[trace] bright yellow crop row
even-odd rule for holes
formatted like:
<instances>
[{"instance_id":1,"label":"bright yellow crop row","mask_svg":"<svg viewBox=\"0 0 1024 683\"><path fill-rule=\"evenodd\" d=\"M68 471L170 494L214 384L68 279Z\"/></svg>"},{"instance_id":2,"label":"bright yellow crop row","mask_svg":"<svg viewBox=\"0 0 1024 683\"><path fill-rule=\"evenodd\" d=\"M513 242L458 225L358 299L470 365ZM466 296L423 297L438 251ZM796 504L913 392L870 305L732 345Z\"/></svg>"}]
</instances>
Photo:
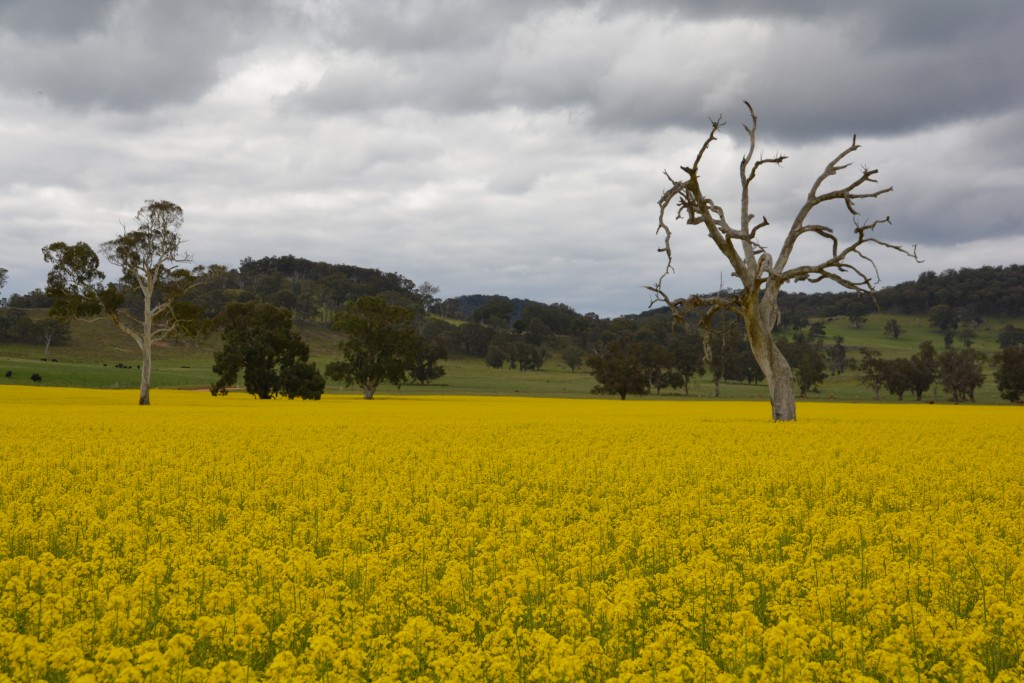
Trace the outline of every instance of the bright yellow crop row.
<instances>
[{"instance_id":1,"label":"bright yellow crop row","mask_svg":"<svg viewBox=\"0 0 1024 683\"><path fill-rule=\"evenodd\" d=\"M0 389L0 680L164 681L321 680L703 680L1021 680L1024 643L1024 412L1015 407L802 405L797 424L770 424L768 406L755 403L424 397L362 399L328 396L319 402L257 401L241 394L217 399L204 392L154 392L152 407L139 408L130 393L12 387Z\"/></svg>"}]
</instances>

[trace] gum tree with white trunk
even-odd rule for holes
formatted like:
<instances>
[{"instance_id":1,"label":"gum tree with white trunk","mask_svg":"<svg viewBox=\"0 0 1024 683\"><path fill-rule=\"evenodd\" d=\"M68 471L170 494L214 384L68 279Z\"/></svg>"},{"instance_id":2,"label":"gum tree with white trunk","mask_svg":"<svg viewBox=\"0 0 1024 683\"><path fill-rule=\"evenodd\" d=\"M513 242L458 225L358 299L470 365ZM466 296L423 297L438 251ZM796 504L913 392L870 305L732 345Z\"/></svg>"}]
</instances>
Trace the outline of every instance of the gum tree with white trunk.
<instances>
[{"instance_id":1,"label":"gum tree with white trunk","mask_svg":"<svg viewBox=\"0 0 1024 683\"><path fill-rule=\"evenodd\" d=\"M758 116L747 101L751 125L744 125L749 145L738 166L741 189L739 215L730 222L723 207L706 195L701 185L700 165L724 124L722 117L711 121L711 130L690 166L680 166L683 174L677 179L665 172L670 185L659 201L658 234L664 234L664 245L658 250L666 255L666 268L655 284L649 287L657 301L668 305L678 321L693 311L700 314L700 326L707 331L715 314L731 310L743 319L750 348L768 383L773 421L794 421L796 417L793 371L771 334L780 321L778 294L786 283L831 281L846 289L873 296L879 277L875 263L865 249L871 245L900 252L916 259L916 247L908 249L875 236L877 227L890 223L889 217L867 221L861 220L855 204L860 200L876 198L891 191L891 186L873 190L877 170L864 167L855 175L845 173L851 164L846 159L860 148L856 138L825 165L793 219L774 257L760 242L761 231L769 227L767 218L756 219L750 209L751 187L762 166L781 165L787 156L756 156ZM708 237L725 259L741 286L709 295L695 295L679 298L667 294L665 280L674 270L673 250L674 220ZM852 218L852 234L841 238L834 227L813 221L811 211L829 204L840 204ZM794 248L813 238L822 240L828 252L815 264L793 263ZM827 182L844 174L848 179L827 190Z\"/></svg>"},{"instance_id":2,"label":"gum tree with white trunk","mask_svg":"<svg viewBox=\"0 0 1024 683\"><path fill-rule=\"evenodd\" d=\"M55 242L43 248L44 259L52 266L47 278L46 294L52 298L51 314L63 319L95 320L106 316L138 345L142 355L139 404L149 406L153 343L173 337L192 337L199 333L203 324L202 311L186 300L186 294L202 282L205 269L201 267L187 268L193 259L184 249L180 231L183 221L183 209L172 202L148 200L136 214L137 228L130 230L125 226L119 237L100 245L100 251L108 262L121 270L119 283L105 282L97 253L85 242L69 245L63 242Z\"/></svg>"}]
</instances>

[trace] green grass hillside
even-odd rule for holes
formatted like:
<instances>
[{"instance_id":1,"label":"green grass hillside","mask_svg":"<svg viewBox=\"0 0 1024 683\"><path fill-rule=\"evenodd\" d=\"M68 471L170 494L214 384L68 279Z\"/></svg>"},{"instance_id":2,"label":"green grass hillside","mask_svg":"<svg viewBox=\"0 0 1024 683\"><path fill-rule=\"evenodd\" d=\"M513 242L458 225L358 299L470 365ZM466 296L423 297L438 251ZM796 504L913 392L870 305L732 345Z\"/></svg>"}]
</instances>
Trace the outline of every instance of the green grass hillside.
<instances>
[{"instance_id":1,"label":"green grass hillside","mask_svg":"<svg viewBox=\"0 0 1024 683\"><path fill-rule=\"evenodd\" d=\"M943 337L930 327L926 317L883 313L874 313L857 329L847 318L811 319L811 322L822 322L826 325L827 342L831 343L834 336L842 336L847 347L864 347L876 349L885 357L897 357L913 355L922 341L931 341L940 352L944 347ZM971 346L988 355L997 352L999 348L997 337L1000 329L1007 324L1024 327L1024 322L1018 319L987 319L975 329L977 336ZM889 319L896 319L904 331L897 340L884 335L884 326ZM962 345L957 338L953 346Z\"/></svg>"},{"instance_id":2,"label":"green grass hillside","mask_svg":"<svg viewBox=\"0 0 1024 683\"><path fill-rule=\"evenodd\" d=\"M0 344L0 384L30 385L33 372L43 377L39 385L103 388L138 387L140 354L132 341L105 319L89 323L73 321L71 343L52 347L44 359L42 345ZM549 397L592 397L593 378L584 370L570 371L557 356L550 357L541 370L525 372L487 367L481 359L473 357L455 357L443 362L447 375L427 386L382 387L380 393L544 396ZM876 348L886 357L911 356L923 340L931 340L940 351L943 347L942 336L930 329L925 317L874 313L857 329L845 317L811 321L825 323L828 345L836 335L844 337L848 358L858 359L860 347ZM160 344L154 350L153 386L162 388L205 389L216 379L211 370L213 353L220 347L219 335L195 342L178 341ZM829 378L807 401L874 401L871 391L861 385L856 370ZM338 334L322 327L309 325L297 328L311 348L311 355L321 368L338 357ZM1024 328L1024 321L1013 319L991 319L978 327L974 347L989 355L998 350L997 336L1000 328L1009 323ZM638 400L677 399L705 399L713 397L714 388L708 377L697 377L691 384L688 397L675 390ZM766 386L726 382L721 387L721 398L767 400ZM977 394L978 402L1001 403L989 368L989 376ZM906 331L896 340L882 334L886 319L895 318ZM350 391L331 381L327 390L333 393ZM947 401L941 389L929 395L930 400ZM46 316L45 310L29 310L34 319ZM890 400L883 390L882 400Z\"/></svg>"}]
</instances>

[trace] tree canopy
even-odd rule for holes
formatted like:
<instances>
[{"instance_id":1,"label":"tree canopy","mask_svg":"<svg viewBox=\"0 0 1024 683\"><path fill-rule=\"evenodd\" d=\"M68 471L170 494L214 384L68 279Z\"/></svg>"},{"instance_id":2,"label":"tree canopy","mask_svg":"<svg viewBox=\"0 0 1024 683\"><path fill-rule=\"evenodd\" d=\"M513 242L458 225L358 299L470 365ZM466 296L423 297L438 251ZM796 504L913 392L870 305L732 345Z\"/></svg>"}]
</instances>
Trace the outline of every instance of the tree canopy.
<instances>
[{"instance_id":1,"label":"tree canopy","mask_svg":"<svg viewBox=\"0 0 1024 683\"><path fill-rule=\"evenodd\" d=\"M1017 345L1004 348L994 356L995 372L995 379L1001 397L1012 402L1020 402L1024 393L1024 345Z\"/></svg>"},{"instance_id":2,"label":"tree canopy","mask_svg":"<svg viewBox=\"0 0 1024 683\"><path fill-rule=\"evenodd\" d=\"M366 296L349 302L337 316L334 327L346 336L339 345L344 358L327 365L325 372L329 378L343 382L347 386L359 386L367 400L372 398L381 383L401 384L407 381L407 373L416 367L418 346L413 313L409 308L388 303L382 297Z\"/></svg>"},{"instance_id":3,"label":"tree canopy","mask_svg":"<svg viewBox=\"0 0 1024 683\"><path fill-rule=\"evenodd\" d=\"M640 343L623 340L614 340L600 352L588 356L585 362L589 366L597 384L592 391L596 393L616 394L624 401L628 394L642 395L649 393L650 384L648 374L645 370L642 358L642 351Z\"/></svg>"},{"instance_id":4,"label":"tree canopy","mask_svg":"<svg viewBox=\"0 0 1024 683\"><path fill-rule=\"evenodd\" d=\"M214 395L225 395L229 387L236 383L239 371L243 371L243 380L246 391L260 399L270 399L282 393L290 399L297 398L318 400L324 391L325 381L314 363L309 362L309 347L292 328L292 314L286 309L254 302L244 303L230 303L215 323L222 330L223 348L214 354L213 371L220 376L210 389Z\"/></svg>"}]
</instances>

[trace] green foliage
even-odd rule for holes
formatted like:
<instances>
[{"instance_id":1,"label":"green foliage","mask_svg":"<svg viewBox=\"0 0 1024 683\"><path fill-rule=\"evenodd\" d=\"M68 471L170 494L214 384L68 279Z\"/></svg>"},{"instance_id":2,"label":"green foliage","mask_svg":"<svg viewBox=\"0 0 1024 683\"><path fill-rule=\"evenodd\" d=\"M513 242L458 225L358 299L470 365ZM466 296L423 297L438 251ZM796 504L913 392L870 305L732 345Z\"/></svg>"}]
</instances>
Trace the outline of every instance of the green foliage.
<instances>
[{"instance_id":1,"label":"green foliage","mask_svg":"<svg viewBox=\"0 0 1024 683\"><path fill-rule=\"evenodd\" d=\"M886 336L892 337L894 339L898 339L903 332L905 330L897 319L890 319L885 322L883 333Z\"/></svg>"},{"instance_id":2,"label":"green foliage","mask_svg":"<svg viewBox=\"0 0 1024 683\"><path fill-rule=\"evenodd\" d=\"M826 353L829 371L833 376L843 374L849 364L847 357L847 347L843 344L845 338L836 334L833 345L827 348Z\"/></svg>"},{"instance_id":3,"label":"green foliage","mask_svg":"<svg viewBox=\"0 0 1024 683\"><path fill-rule=\"evenodd\" d=\"M931 341L924 341L919 346L919 351L910 358L902 357L890 359L883 359L878 352L868 349L862 350L863 357L860 366L864 374L862 381L873 389L877 399L879 389L884 386L889 393L902 401L905 393L911 390L916 396L917 400L921 400L923 393L929 389L935 380L938 369L938 360L936 351Z\"/></svg>"},{"instance_id":4,"label":"green foliage","mask_svg":"<svg viewBox=\"0 0 1024 683\"><path fill-rule=\"evenodd\" d=\"M346 336L339 346L344 356L343 360L329 363L325 371L327 376L348 386L360 386L366 399L371 399L381 383L399 384L407 382L407 372L415 368L418 348L418 339L414 324L414 314L407 308L391 304L379 297L367 296L349 302L336 319L334 327Z\"/></svg>"},{"instance_id":5,"label":"green foliage","mask_svg":"<svg viewBox=\"0 0 1024 683\"><path fill-rule=\"evenodd\" d=\"M326 382L323 376L319 371L315 363L309 362L304 359L296 359L292 362L282 364L280 373L281 387L281 392L290 399L298 397L304 400L319 400L325 389Z\"/></svg>"},{"instance_id":6,"label":"green foliage","mask_svg":"<svg viewBox=\"0 0 1024 683\"><path fill-rule=\"evenodd\" d=\"M282 393L290 399L297 398L318 400L324 391L325 381L313 363L309 362L309 347L292 328L292 316L288 310L254 302L229 304L223 313L218 316L216 323L222 330L223 348L215 354L213 371L220 376L210 389L213 395L226 395L228 387L236 384L239 371L243 371L243 382L247 392L261 399L270 399Z\"/></svg>"},{"instance_id":7,"label":"green foliage","mask_svg":"<svg viewBox=\"0 0 1024 683\"><path fill-rule=\"evenodd\" d=\"M933 305L942 304L966 312L965 321L980 316L1017 317L1024 315L1024 265L1011 265L947 270L939 274L932 271L923 272L916 280L899 284L880 291L878 297L879 305L885 310L899 310L905 313L926 314Z\"/></svg>"},{"instance_id":8,"label":"green foliage","mask_svg":"<svg viewBox=\"0 0 1024 683\"><path fill-rule=\"evenodd\" d=\"M495 334L491 339L484 360L489 367L501 369L507 361L509 369L518 369L522 371L532 371L540 369L547 357L547 351L537 336L531 335L529 330L524 330L523 334L516 334L506 331ZM539 325L544 324L535 319L529 324L536 331Z\"/></svg>"},{"instance_id":9,"label":"green foliage","mask_svg":"<svg viewBox=\"0 0 1024 683\"><path fill-rule=\"evenodd\" d=\"M870 310L867 304L858 299L855 299L846 306L846 315L854 328L859 328L866 323Z\"/></svg>"},{"instance_id":10,"label":"green foliage","mask_svg":"<svg viewBox=\"0 0 1024 683\"><path fill-rule=\"evenodd\" d=\"M237 270L226 271L224 278L224 286L233 285L259 300L269 304L271 299L283 304L291 298L281 292L289 292L295 296L295 317L300 320L331 323L344 302L365 296L390 294L422 310L424 302L414 283L398 273L385 273L379 270L344 264L330 264L288 255L242 260Z\"/></svg>"},{"instance_id":11,"label":"green foliage","mask_svg":"<svg viewBox=\"0 0 1024 683\"><path fill-rule=\"evenodd\" d=\"M1005 349L1009 347L1020 345L1024 345L1024 329L1018 328L1011 324L1007 324L1000 329L997 339L1000 349Z\"/></svg>"},{"instance_id":12,"label":"green foliage","mask_svg":"<svg viewBox=\"0 0 1024 683\"><path fill-rule=\"evenodd\" d=\"M585 353L582 348L574 344L570 344L561 350L561 356L565 364L573 373L578 368L582 366Z\"/></svg>"},{"instance_id":13,"label":"green foliage","mask_svg":"<svg viewBox=\"0 0 1024 683\"><path fill-rule=\"evenodd\" d=\"M951 396L954 402L969 400L974 401L975 390L983 384L985 377L983 370L985 355L972 348L948 349L937 355L937 375L942 386Z\"/></svg>"},{"instance_id":14,"label":"green foliage","mask_svg":"<svg viewBox=\"0 0 1024 683\"><path fill-rule=\"evenodd\" d=\"M981 317L1024 317L1024 265L952 269L938 274L931 271L923 272L917 279L880 289L875 296L879 310L917 316L926 315L931 307L942 303L964 313L965 320ZM855 294L846 292L793 293L783 291L779 297L783 325L793 326L795 322L809 318L846 317L845 307L857 298Z\"/></svg>"},{"instance_id":15,"label":"green foliage","mask_svg":"<svg viewBox=\"0 0 1024 683\"><path fill-rule=\"evenodd\" d=\"M472 314L472 320L475 322L488 324L494 327L505 328L510 326L513 315L515 311L515 303L510 298L503 296L492 296L481 306L476 309Z\"/></svg>"},{"instance_id":16,"label":"green foliage","mask_svg":"<svg viewBox=\"0 0 1024 683\"><path fill-rule=\"evenodd\" d=\"M931 387L937 377L939 364L937 351L931 341L925 341L919 343L919 352L911 357L912 369L910 388L915 393L917 400L921 400L923 393Z\"/></svg>"},{"instance_id":17,"label":"green foliage","mask_svg":"<svg viewBox=\"0 0 1024 683\"><path fill-rule=\"evenodd\" d=\"M959 316L954 308L946 304L939 304L929 309L928 316L930 325L938 331L944 334L950 331L956 330L959 325Z\"/></svg>"},{"instance_id":18,"label":"green foliage","mask_svg":"<svg viewBox=\"0 0 1024 683\"><path fill-rule=\"evenodd\" d=\"M627 394L643 395L649 393L649 377L642 360L642 349L640 343L621 340L614 340L602 352L587 357L586 363L591 369L597 384L593 389L593 393L615 394L625 401Z\"/></svg>"},{"instance_id":19,"label":"green foliage","mask_svg":"<svg viewBox=\"0 0 1024 683\"><path fill-rule=\"evenodd\" d=\"M715 385L715 395L718 396L720 384L723 380L742 381L749 383L761 382L764 376L753 355L745 333L741 318L731 313L721 312L712 320L705 339L701 340L701 350L710 350L708 368Z\"/></svg>"},{"instance_id":20,"label":"green foliage","mask_svg":"<svg viewBox=\"0 0 1024 683\"><path fill-rule=\"evenodd\" d=\"M858 366L861 371L860 380L861 384L867 386L873 391L875 400L879 399L879 395L881 388L885 385L884 362L879 351L869 348L861 348L861 359Z\"/></svg>"},{"instance_id":21,"label":"green foliage","mask_svg":"<svg viewBox=\"0 0 1024 683\"><path fill-rule=\"evenodd\" d=\"M497 343L493 343L488 346L484 359L487 366L492 368L499 369L503 367L506 359L505 354L501 345Z\"/></svg>"},{"instance_id":22,"label":"green foliage","mask_svg":"<svg viewBox=\"0 0 1024 683\"><path fill-rule=\"evenodd\" d=\"M826 379L828 366L826 356L820 338L809 338L797 332L792 341L782 338L778 343L779 349L786 358L794 372L796 381L802 397Z\"/></svg>"},{"instance_id":23,"label":"green foliage","mask_svg":"<svg viewBox=\"0 0 1024 683\"><path fill-rule=\"evenodd\" d=\"M43 344L46 350L51 345L66 344L70 338L70 327L69 322L51 317L47 317L37 321L32 319L25 311L17 309L0 310L0 343L12 343Z\"/></svg>"},{"instance_id":24,"label":"green foliage","mask_svg":"<svg viewBox=\"0 0 1024 683\"><path fill-rule=\"evenodd\" d=\"M46 295L52 300L51 313L55 316L65 319L94 317L104 313L104 308L101 297L105 289L103 272L99 270L99 257L88 244L81 242L71 245L61 242L55 242L43 248L43 259L52 266L47 278Z\"/></svg>"},{"instance_id":25,"label":"green foliage","mask_svg":"<svg viewBox=\"0 0 1024 683\"><path fill-rule=\"evenodd\" d=\"M1006 347L995 355L993 360L996 367L995 374L996 384L1002 398L1012 402L1019 402L1024 394L1024 345Z\"/></svg>"},{"instance_id":26,"label":"green foliage","mask_svg":"<svg viewBox=\"0 0 1024 683\"><path fill-rule=\"evenodd\" d=\"M497 333L495 329L476 323L467 323L459 326L455 333L456 342L463 352L472 356L483 357L487 356L493 340ZM502 367L500 362L497 367Z\"/></svg>"},{"instance_id":27,"label":"green foliage","mask_svg":"<svg viewBox=\"0 0 1024 683\"><path fill-rule=\"evenodd\" d=\"M417 346L414 365L409 372L411 379L418 384L425 385L444 376L446 372L445 368L439 365L439 361L448 358L447 349L439 339L427 339L421 337Z\"/></svg>"}]
</instances>

